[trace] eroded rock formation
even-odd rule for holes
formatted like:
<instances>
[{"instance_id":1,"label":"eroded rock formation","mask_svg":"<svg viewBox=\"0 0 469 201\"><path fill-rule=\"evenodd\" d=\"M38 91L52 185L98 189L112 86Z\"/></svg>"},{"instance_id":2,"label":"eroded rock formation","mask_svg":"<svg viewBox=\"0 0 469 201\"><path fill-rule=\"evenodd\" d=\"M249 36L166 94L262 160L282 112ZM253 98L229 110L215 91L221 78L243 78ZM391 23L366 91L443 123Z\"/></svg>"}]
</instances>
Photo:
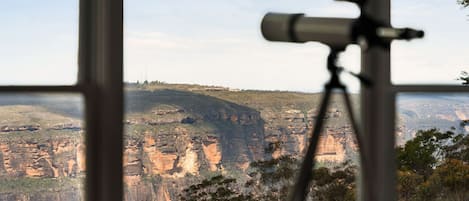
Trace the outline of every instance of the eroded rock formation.
<instances>
[{"instance_id":1,"label":"eroded rock formation","mask_svg":"<svg viewBox=\"0 0 469 201\"><path fill-rule=\"evenodd\" d=\"M126 200L176 200L181 189L204 178L219 174L232 174L243 175L248 169L251 162L289 155L301 157L305 150L316 114L316 109L289 104L280 108L276 108L256 102L241 104L210 96L183 91L159 90L157 91L134 91L128 94L127 116L125 120L124 151L124 170L125 196ZM0 177L19 179L23 178L42 179L83 178L85 170L85 153L86 147L83 143L83 132L78 118L72 121L68 117L55 114L56 122L37 123L37 130L16 130L0 136ZM318 148L317 160L339 163L349 158L356 149L352 135L347 123L326 126ZM30 200L34 197L47 196L35 200L60 200L59 197L47 197L49 191L24 193L6 190L0 192L0 200ZM80 182L59 189L62 197L74 192L73 200L82 200ZM327 113L327 118L331 121L343 120L342 108L335 104ZM3 122L0 126L7 125L12 128L36 124L21 122Z\"/></svg>"}]
</instances>

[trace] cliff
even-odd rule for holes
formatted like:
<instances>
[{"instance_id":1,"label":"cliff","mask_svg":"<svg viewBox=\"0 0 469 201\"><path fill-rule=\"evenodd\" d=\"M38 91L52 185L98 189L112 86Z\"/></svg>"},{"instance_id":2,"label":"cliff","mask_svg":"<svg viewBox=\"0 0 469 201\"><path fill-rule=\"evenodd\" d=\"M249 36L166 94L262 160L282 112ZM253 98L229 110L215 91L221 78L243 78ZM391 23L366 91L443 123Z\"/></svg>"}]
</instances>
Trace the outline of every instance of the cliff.
<instances>
[{"instance_id":1,"label":"cliff","mask_svg":"<svg viewBox=\"0 0 469 201\"><path fill-rule=\"evenodd\" d=\"M175 200L181 189L197 181L220 173L236 177L240 180L247 179L247 171L251 162L289 155L300 157L304 153L316 114L315 104L319 98L319 94L308 94L276 92L264 92L254 91L244 92L221 90L194 90L193 86L191 91L180 89L159 89L131 90L127 92L127 109L124 161L127 200ZM356 145L340 102L334 101L326 117L330 122L323 133L318 149L317 161L327 163L339 163L356 157Z\"/></svg>"},{"instance_id":2,"label":"cliff","mask_svg":"<svg viewBox=\"0 0 469 201\"><path fill-rule=\"evenodd\" d=\"M84 176L85 168L85 146L83 142L83 132L81 129L81 122L77 119L50 112L49 110L40 106L24 105L12 105L8 106L0 106L1 115L0 146L0 200L11 201L35 200L39 201L62 200L81 200L81 187Z\"/></svg>"},{"instance_id":3,"label":"cliff","mask_svg":"<svg viewBox=\"0 0 469 201\"><path fill-rule=\"evenodd\" d=\"M321 94L269 91L235 91L224 88L207 87L195 85L160 85L141 85L127 88L124 145L124 166L125 196L126 200L177 200L177 196L183 188L215 175L222 174L236 178L241 181L245 180L249 177L247 173L251 162L276 158L285 155L300 157L304 154L317 113L317 107ZM28 99L22 98L20 102L11 96L0 100L0 200L12 201L43 200L82 200L83 179L85 174L85 147L83 139L84 135L81 118L81 101L73 100L47 97L33 96ZM450 125L458 125L460 120L469 116L469 102L463 102L458 105L446 99L438 100L438 107L430 106L430 102L423 104L415 104L422 101L421 97L417 99L408 98L399 103L398 143L410 138L415 130L437 120L443 129ZM323 164L337 164L349 160L355 161L357 157L357 146L342 103L335 94L326 116L327 123L320 139L316 160Z\"/></svg>"}]
</instances>

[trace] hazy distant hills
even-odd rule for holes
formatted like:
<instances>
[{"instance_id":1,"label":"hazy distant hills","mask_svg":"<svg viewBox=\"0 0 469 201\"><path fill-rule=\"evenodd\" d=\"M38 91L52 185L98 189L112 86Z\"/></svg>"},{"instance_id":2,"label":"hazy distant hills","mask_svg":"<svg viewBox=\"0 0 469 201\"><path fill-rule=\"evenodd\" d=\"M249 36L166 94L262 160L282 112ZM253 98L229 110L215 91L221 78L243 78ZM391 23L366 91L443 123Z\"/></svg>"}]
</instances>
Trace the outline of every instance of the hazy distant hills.
<instances>
[{"instance_id":1,"label":"hazy distant hills","mask_svg":"<svg viewBox=\"0 0 469 201\"><path fill-rule=\"evenodd\" d=\"M408 140L417 130L434 128L438 128L442 130L449 130L454 128L456 132L466 133L468 128L460 122L469 119L469 96L466 94L405 94L397 97L397 103L399 123L402 127L404 134L405 132L404 140Z\"/></svg>"},{"instance_id":2,"label":"hazy distant hills","mask_svg":"<svg viewBox=\"0 0 469 201\"><path fill-rule=\"evenodd\" d=\"M302 110L309 110L314 109L318 106L321 94L319 93L306 93L279 91L271 91L233 90L228 88L220 87L196 85L176 84L163 84L142 85L129 84L127 87L126 100L126 111L129 113L147 108L152 105L173 102L173 104L184 104L191 103L193 109L201 109L201 107L220 107L216 105L207 105L208 102L202 99L211 99L215 98L233 103L242 110L247 107L258 111L267 109L274 112L286 107L290 107ZM438 128L443 130L447 130L453 127L459 132L465 132L460 121L469 119L469 97L465 94L429 94L409 93L399 95L396 100L398 123L405 135L404 139L409 139L415 131L421 129ZM40 94L2 94L0 97L0 106L5 105L33 105L42 107L52 112L71 117L81 119L83 115L84 104L81 96L72 94L52 94L48 95ZM155 97L151 99L145 98L145 94L149 91L158 91L163 89L175 91L158 92L151 97ZM181 92L176 91L186 91L191 92L192 97L180 98ZM352 95L354 105L358 107L358 96ZM341 100L337 98L338 104L337 106L342 108ZM347 118L339 118L338 121L347 121ZM178 98L172 100L171 95Z\"/></svg>"}]
</instances>

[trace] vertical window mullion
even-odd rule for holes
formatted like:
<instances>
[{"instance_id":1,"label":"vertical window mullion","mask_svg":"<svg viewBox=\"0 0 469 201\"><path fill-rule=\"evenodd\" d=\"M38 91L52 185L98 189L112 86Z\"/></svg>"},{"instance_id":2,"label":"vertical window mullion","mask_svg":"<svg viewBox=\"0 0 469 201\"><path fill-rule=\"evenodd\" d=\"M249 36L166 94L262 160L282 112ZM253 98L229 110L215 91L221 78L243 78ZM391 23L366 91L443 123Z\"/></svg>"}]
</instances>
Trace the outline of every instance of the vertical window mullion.
<instances>
[{"instance_id":1,"label":"vertical window mullion","mask_svg":"<svg viewBox=\"0 0 469 201\"><path fill-rule=\"evenodd\" d=\"M87 148L87 166L86 199L90 201L111 201L122 200L123 196L122 165L123 103L123 72L122 68L123 56L123 0L80 0L80 25L79 75L79 84L86 88L85 94L87 134L86 138Z\"/></svg>"},{"instance_id":2,"label":"vertical window mullion","mask_svg":"<svg viewBox=\"0 0 469 201\"><path fill-rule=\"evenodd\" d=\"M384 201L392 201L397 199L395 188L396 174L396 168L394 154L394 123L395 109L394 94L392 90L390 70L390 45L384 46L371 46L363 51L362 56L362 73L369 77L373 78L373 87L362 86L361 97L361 106L362 121L364 126L364 143L368 158L367 164L363 164L364 183L362 191L362 200L369 201L373 201L377 200ZM390 25L390 0L374 0L372 1L367 1L364 11L366 15L384 25Z\"/></svg>"}]
</instances>

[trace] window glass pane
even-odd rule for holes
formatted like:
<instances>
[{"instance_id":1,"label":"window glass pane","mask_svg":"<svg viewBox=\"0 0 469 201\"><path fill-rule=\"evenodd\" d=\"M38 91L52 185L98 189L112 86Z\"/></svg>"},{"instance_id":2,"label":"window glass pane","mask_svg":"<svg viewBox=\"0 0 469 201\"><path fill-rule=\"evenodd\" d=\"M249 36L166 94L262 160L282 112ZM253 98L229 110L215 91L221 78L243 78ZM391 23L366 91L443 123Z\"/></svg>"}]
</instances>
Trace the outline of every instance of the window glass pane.
<instances>
[{"instance_id":1,"label":"window glass pane","mask_svg":"<svg viewBox=\"0 0 469 201\"><path fill-rule=\"evenodd\" d=\"M69 1L51 0L34 1L36 0L17 0L15 1L0 1L0 23L2 27L0 34L0 85L7 85L50 84L54 85L75 84L77 77L78 21L78 0Z\"/></svg>"},{"instance_id":2,"label":"window glass pane","mask_svg":"<svg viewBox=\"0 0 469 201\"><path fill-rule=\"evenodd\" d=\"M456 84L462 82L457 80L462 71L469 71L469 62L466 58L469 51L469 47L465 41L469 32L468 20L469 8L465 8L456 1L431 0L423 2L419 1L397 0L392 2L392 25L399 27L409 27L421 29L425 30L425 35L424 39L414 40L410 42L406 41L397 41L392 44L392 52L391 56L392 64L392 82L400 84L420 84L424 83L439 84Z\"/></svg>"},{"instance_id":3,"label":"window glass pane","mask_svg":"<svg viewBox=\"0 0 469 201\"><path fill-rule=\"evenodd\" d=\"M126 187L125 194L126 200L180 199L194 196L202 192L208 192L219 187L233 189L230 194L251 196L258 200L270 200L274 198L286 199L287 190L295 181L294 177L298 172L298 168L308 144L307 141L317 114L317 106L321 94L271 91L235 91L219 87L194 85L150 83L152 84L128 84L126 97L127 107L124 156L125 180ZM326 117L329 122L325 127L321 136L316 157L319 179L326 179L327 183L314 183L312 196L323 198L353 196L356 189L355 177L358 170L358 148L343 104L339 97L335 97ZM232 183L220 185L218 182L232 178L237 180ZM208 185L201 189L193 190L197 184L203 184L205 179ZM334 194L334 185L341 190L341 194ZM353 95L354 101L359 97ZM220 174L225 178L217 178ZM346 174L332 174L338 172Z\"/></svg>"},{"instance_id":4,"label":"window glass pane","mask_svg":"<svg viewBox=\"0 0 469 201\"><path fill-rule=\"evenodd\" d=\"M304 12L314 16L340 16L357 17L358 11L350 4L342 4L325 1L266 2L240 1L125 1L125 63L126 101L124 164L125 200L182 200L189 197L201 200L196 194L210 193L219 188L227 192L217 199L225 200L230 197L241 196L247 200L286 200L287 190L294 182L317 112L323 84L329 78L325 62L329 48L316 43L300 44L270 43L262 39L259 28L262 17L267 11L286 12ZM355 174L357 170L357 148L343 104L339 99L334 98L327 116L329 122L322 135L317 156L320 178L329 178L325 184L314 183L314 192L309 195L325 199L335 196L339 200L355 196ZM343 65L355 71L359 68L359 49L352 45L340 60ZM355 94L358 90L358 85L351 77L345 77ZM333 187L337 187L341 193L334 193ZM358 96L354 94L353 99L358 101Z\"/></svg>"},{"instance_id":5,"label":"window glass pane","mask_svg":"<svg viewBox=\"0 0 469 201\"><path fill-rule=\"evenodd\" d=\"M399 200L466 200L469 192L466 186L469 176L468 153L469 139L467 134L469 130L469 94L439 94L417 93L405 93L399 95L397 99L398 112L396 140L397 144L396 148L398 165L398 186Z\"/></svg>"},{"instance_id":6,"label":"window glass pane","mask_svg":"<svg viewBox=\"0 0 469 201\"><path fill-rule=\"evenodd\" d=\"M303 91L316 92L321 90L329 75L326 67L327 47L318 43L297 44L287 43L270 43L261 37L260 24L263 16L268 12L277 12L294 13L303 12L311 16L357 17L359 13L357 8L353 4L334 2L327 0L312 1L304 0L297 0L293 2L254 2L246 0L234 1L226 1L204 0L197 3L185 0L169 1L157 1L142 0L138 1L125 1L125 44L125 81L134 82L147 80L152 81L158 80L170 83L181 83L223 86L242 89L267 89ZM344 67L354 71L359 71L360 52L358 47L351 47L348 53L342 57ZM357 91L359 86L355 84L353 88Z\"/></svg>"},{"instance_id":7,"label":"window glass pane","mask_svg":"<svg viewBox=\"0 0 469 201\"><path fill-rule=\"evenodd\" d=\"M82 108L83 102L81 96L74 94L62 94L58 95L44 94L0 94L0 200L45 200L52 201L69 200L74 201L83 200L83 187L85 175L85 151Z\"/></svg>"}]
</instances>

